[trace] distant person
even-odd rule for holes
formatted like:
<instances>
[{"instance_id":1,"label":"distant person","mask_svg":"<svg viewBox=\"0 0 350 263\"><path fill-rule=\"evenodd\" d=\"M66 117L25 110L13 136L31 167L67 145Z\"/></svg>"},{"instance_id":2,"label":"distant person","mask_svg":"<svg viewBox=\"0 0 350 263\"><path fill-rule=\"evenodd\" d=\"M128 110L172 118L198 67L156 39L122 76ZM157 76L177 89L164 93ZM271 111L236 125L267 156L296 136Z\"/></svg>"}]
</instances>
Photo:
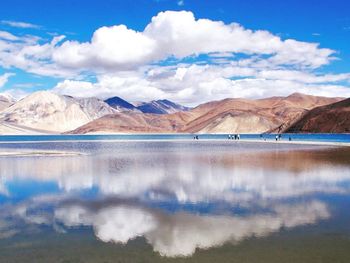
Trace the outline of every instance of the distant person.
<instances>
[{"instance_id":1,"label":"distant person","mask_svg":"<svg viewBox=\"0 0 350 263\"><path fill-rule=\"evenodd\" d=\"M231 135L228 135L228 139L230 140L231 139Z\"/></svg>"},{"instance_id":2,"label":"distant person","mask_svg":"<svg viewBox=\"0 0 350 263\"><path fill-rule=\"evenodd\" d=\"M275 138L276 141L278 141L278 135L276 135Z\"/></svg>"},{"instance_id":3,"label":"distant person","mask_svg":"<svg viewBox=\"0 0 350 263\"><path fill-rule=\"evenodd\" d=\"M199 136L197 134L196 136L196 140L199 140Z\"/></svg>"},{"instance_id":4,"label":"distant person","mask_svg":"<svg viewBox=\"0 0 350 263\"><path fill-rule=\"evenodd\" d=\"M237 134L237 140L240 140L240 136L241 135Z\"/></svg>"},{"instance_id":5,"label":"distant person","mask_svg":"<svg viewBox=\"0 0 350 263\"><path fill-rule=\"evenodd\" d=\"M289 141L292 141L292 139L290 135L289 137Z\"/></svg>"}]
</instances>

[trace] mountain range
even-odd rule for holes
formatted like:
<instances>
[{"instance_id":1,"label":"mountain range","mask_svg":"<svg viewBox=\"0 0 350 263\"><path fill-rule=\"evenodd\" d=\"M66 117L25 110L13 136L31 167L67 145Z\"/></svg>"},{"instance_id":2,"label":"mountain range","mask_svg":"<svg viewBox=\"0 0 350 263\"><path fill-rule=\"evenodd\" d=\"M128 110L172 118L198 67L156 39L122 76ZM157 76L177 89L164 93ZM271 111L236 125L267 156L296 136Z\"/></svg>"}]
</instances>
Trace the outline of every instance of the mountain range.
<instances>
[{"instance_id":1,"label":"mountain range","mask_svg":"<svg viewBox=\"0 0 350 263\"><path fill-rule=\"evenodd\" d=\"M262 99L246 99L232 98L204 103L194 108L186 107L167 100L157 100L133 104L119 97L114 97L103 100L96 98L75 98L70 96L60 95L47 91L40 91L31 94L17 102L7 96L0 96L0 134L58 134L62 133L81 134L91 133L95 134L104 133L252 133L291 132L349 132L349 124L350 114L349 99L321 97L295 93L285 97L274 97Z\"/></svg>"}]
</instances>

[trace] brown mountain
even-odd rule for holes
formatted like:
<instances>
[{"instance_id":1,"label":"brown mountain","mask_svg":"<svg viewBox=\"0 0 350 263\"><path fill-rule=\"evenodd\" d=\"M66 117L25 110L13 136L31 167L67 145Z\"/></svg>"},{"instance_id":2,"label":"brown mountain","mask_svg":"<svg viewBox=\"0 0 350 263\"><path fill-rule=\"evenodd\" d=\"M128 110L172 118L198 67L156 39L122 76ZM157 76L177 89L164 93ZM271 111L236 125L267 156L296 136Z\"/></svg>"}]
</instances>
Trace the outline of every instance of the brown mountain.
<instances>
[{"instance_id":1,"label":"brown mountain","mask_svg":"<svg viewBox=\"0 0 350 263\"><path fill-rule=\"evenodd\" d=\"M281 131L287 127L294 121L300 117L309 110L317 106L326 105L340 100L340 98L331 98L312 96L298 93L294 93L286 97L274 97L256 100L240 99L227 99L220 101L207 103L199 106L192 111L194 115L198 114L199 116L187 123L183 131L188 132L211 133L225 133L229 132L238 133L251 133L274 132Z\"/></svg>"},{"instance_id":2,"label":"brown mountain","mask_svg":"<svg viewBox=\"0 0 350 263\"><path fill-rule=\"evenodd\" d=\"M176 132L182 128L189 118L188 114L180 112L181 113L163 115L155 114L148 114L133 112L125 112L121 113L117 113L104 116L98 119L88 123L80 127L69 133L79 134L92 133L172 133Z\"/></svg>"},{"instance_id":3,"label":"brown mountain","mask_svg":"<svg viewBox=\"0 0 350 263\"><path fill-rule=\"evenodd\" d=\"M287 132L294 132L317 133L350 133L350 98L328 105L314 108L308 112L300 119L287 129Z\"/></svg>"},{"instance_id":4,"label":"brown mountain","mask_svg":"<svg viewBox=\"0 0 350 263\"><path fill-rule=\"evenodd\" d=\"M108 115L93 121L71 132L73 133L140 133L155 132L172 133L176 132L193 133L258 133L278 131L282 131L312 108L325 105L339 101L341 98L330 98L313 96L297 93L284 97L273 97L265 99L252 100L246 99L228 99L210 102L201 105L187 112L180 112L172 114L159 115L128 112Z\"/></svg>"}]
</instances>

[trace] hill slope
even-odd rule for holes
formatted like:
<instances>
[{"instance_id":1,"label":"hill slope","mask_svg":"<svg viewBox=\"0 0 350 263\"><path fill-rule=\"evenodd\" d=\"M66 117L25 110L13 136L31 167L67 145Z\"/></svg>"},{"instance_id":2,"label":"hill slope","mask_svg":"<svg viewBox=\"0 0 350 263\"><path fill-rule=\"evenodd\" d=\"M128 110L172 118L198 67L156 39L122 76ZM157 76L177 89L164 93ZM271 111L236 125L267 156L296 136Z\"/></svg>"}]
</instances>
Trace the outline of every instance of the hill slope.
<instances>
[{"instance_id":1,"label":"hill slope","mask_svg":"<svg viewBox=\"0 0 350 263\"><path fill-rule=\"evenodd\" d=\"M306 113L303 117L288 128L285 132L294 132L317 133L350 133L350 98L328 105L315 108Z\"/></svg>"},{"instance_id":2,"label":"hill slope","mask_svg":"<svg viewBox=\"0 0 350 263\"><path fill-rule=\"evenodd\" d=\"M15 103L15 100L11 97L5 94L0 94L0 111L1 111L9 107L10 106Z\"/></svg>"},{"instance_id":3,"label":"hill slope","mask_svg":"<svg viewBox=\"0 0 350 263\"><path fill-rule=\"evenodd\" d=\"M111 114L118 112L119 111L115 109L110 106L102 100L99 99L94 97L90 97L92 98L76 98L75 100L81 105L84 112L92 119L96 119L106 115Z\"/></svg>"},{"instance_id":4,"label":"hill slope","mask_svg":"<svg viewBox=\"0 0 350 263\"><path fill-rule=\"evenodd\" d=\"M330 98L306 95L298 93L294 93L286 97L274 97L256 100L240 99L227 99L220 101L211 102L203 104L190 111L196 118L187 123L182 132L211 133L252 133L275 132L279 132L283 130L301 116L314 107L329 104L340 100L340 98Z\"/></svg>"},{"instance_id":5,"label":"hill slope","mask_svg":"<svg viewBox=\"0 0 350 263\"><path fill-rule=\"evenodd\" d=\"M140 110L140 111L144 113L161 114L169 114L181 111L187 111L191 109L189 108L181 105L168 100L154 100L152 101L147 103L143 103L136 107Z\"/></svg>"},{"instance_id":6,"label":"hill slope","mask_svg":"<svg viewBox=\"0 0 350 263\"><path fill-rule=\"evenodd\" d=\"M330 98L311 96L297 93L286 97L274 97L266 99L257 100L239 99L228 99L206 103L186 112L179 112L171 114L158 114L122 113L110 115L101 118L72 131L74 133L137 132L161 132L165 133L174 132L197 133L261 133L271 131L282 131L297 119L313 107L329 104L341 100L338 98Z\"/></svg>"},{"instance_id":7,"label":"hill slope","mask_svg":"<svg viewBox=\"0 0 350 263\"><path fill-rule=\"evenodd\" d=\"M185 113L181 113L166 115L160 115L148 114L133 112L125 112L121 113L117 113L109 115L103 117L86 124L68 133L76 134L97 133L172 133L176 132L182 128L184 124L188 121L188 115Z\"/></svg>"},{"instance_id":8,"label":"hill slope","mask_svg":"<svg viewBox=\"0 0 350 263\"><path fill-rule=\"evenodd\" d=\"M92 118L82 109L81 105L72 98L55 94L47 91L40 91L31 94L0 113L0 121L12 125L20 125L20 126L52 132L62 132L74 129L92 120Z\"/></svg>"},{"instance_id":9,"label":"hill slope","mask_svg":"<svg viewBox=\"0 0 350 263\"><path fill-rule=\"evenodd\" d=\"M106 103L110 106L115 109L119 112L123 111L136 110L137 112L137 108L134 105L119 97L111 97L113 98L109 98L104 101Z\"/></svg>"}]
</instances>

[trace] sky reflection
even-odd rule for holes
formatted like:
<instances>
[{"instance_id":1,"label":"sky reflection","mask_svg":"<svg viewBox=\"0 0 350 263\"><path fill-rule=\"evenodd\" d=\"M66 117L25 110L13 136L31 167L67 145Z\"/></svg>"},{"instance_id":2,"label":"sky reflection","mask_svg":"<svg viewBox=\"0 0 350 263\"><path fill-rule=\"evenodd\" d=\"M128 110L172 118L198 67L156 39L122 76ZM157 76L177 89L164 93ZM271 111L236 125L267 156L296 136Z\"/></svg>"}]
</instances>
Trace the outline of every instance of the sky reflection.
<instances>
[{"instance_id":1,"label":"sky reflection","mask_svg":"<svg viewBox=\"0 0 350 263\"><path fill-rule=\"evenodd\" d=\"M319 195L348 195L350 191L350 165L346 157L349 153L349 149L338 149L336 156L333 149L305 150L231 153L197 149L183 153L171 150L168 155L153 149L128 155L126 151L79 156L63 157L35 157L0 158L0 238L8 238L17 234L39 230L41 226L48 226L61 233L84 226L92 228L97 238L105 242L125 243L139 236L143 237L152 245L154 250L165 256L188 256L194 253L197 248L206 249L219 246L228 242L235 243L250 237L261 237L280 230L316 223L331 218L331 203L324 201ZM214 209L203 212L202 205L213 205Z\"/></svg>"}]
</instances>

